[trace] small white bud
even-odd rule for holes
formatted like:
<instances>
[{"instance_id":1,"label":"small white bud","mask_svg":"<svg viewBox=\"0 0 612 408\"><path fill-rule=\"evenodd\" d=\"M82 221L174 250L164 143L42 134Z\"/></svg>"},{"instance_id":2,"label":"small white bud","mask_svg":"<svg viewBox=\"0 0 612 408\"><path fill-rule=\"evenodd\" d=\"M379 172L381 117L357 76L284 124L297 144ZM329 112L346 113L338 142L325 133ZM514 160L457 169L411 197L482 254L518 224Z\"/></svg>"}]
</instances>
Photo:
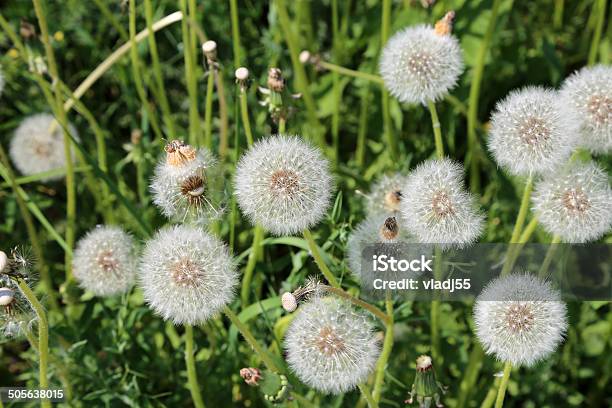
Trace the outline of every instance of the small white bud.
<instances>
[{"instance_id":1,"label":"small white bud","mask_svg":"<svg viewBox=\"0 0 612 408\"><path fill-rule=\"evenodd\" d=\"M311 58L311 54L309 51L305 50L299 54L299 59L302 64L305 64L309 62Z\"/></svg>"},{"instance_id":2,"label":"small white bud","mask_svg":"<svg viewBox=\"0 0 612 408\"><path fill-rule=\"evenodd\" d=\"M297 306L297 301L295 297L292 293L288 292L284 292L281 298L281 302L283 309L287 311L288 312L292 312L296 310Z\"/></svg>"},{"instance_id":3,"label":"small white bud","mask_svg":"<svg viewBox=\"0 0 612 408\"><path fill-rule=\"evenodd\" d=\"M236 79L240 81L244 81L248 79L249 75L249 70L245 67L238 67L240 68L236 69L235 74Z\"/></svg>"},{"instance_id":4,"label":"small white bud","mask_svg":"<svg viewBox=\"0 0 612 408\"><path fill-rule=\"evenodd\" d=\"M4 270L8 264L8 258L5 252L1 251L0 252L0 273L4 271Z\"/></svg>"},{"instance_id":5,"label":"small white bud","mask_svg":"<svg viewBox=\"0 0 612 408\"><path fill-rule=\"evenodd\" d=\"M202 44L202 49L205 54L211 53L216 51L217 45L215 41L210 40L208 41L207 41Z\"/></svg>"}]
</instances>

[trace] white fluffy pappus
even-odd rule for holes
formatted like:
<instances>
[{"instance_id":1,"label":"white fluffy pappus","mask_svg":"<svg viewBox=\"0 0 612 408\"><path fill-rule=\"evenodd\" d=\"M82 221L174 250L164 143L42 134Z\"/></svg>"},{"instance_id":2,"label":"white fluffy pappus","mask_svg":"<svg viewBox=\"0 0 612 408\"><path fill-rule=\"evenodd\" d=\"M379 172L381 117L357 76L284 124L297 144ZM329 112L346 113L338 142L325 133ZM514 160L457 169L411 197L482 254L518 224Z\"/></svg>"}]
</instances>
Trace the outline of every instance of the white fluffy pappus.
<instances>
[{"instance_id":1,"label":"white fluffy pappus","mask_svg":"<svg viewBox=\"0 0 612 408\"><path fill-rule=\"evenodd\" d=\"M219 217L223 211L221 202L223 197L211 187L211 181L222 179L216 170L216 159L208 149L202 148L197 150L192 160L183 160L178 164L170 164L166 156L161 158L154 171L150 186L154 202L161 210L164 215L174 221L183 222L187 220L205 224Z\"/></svg>"},{"instance_id":2,"label":"white fluffy pappus","mask_svg":"<svg viewBox=\"0 0 612 408\"><path fill-rule=\"evenodd\" d=\"M377 180L371 187L369 193L365 196L367 215L388 214L399 212L402 196L402 190L408 177L400 173L393 173L395 174L384 175Z\"/></svg>"},{"instance_id":3,"label":"white fluffy pappus","mask_svg":"<svg viewBox=\"0 0 612 408\"><path fill-rule=\"evenodd\" d=\"M488 142L488 146L498 165L514 175L544 174L551 171L564 164L576 146L577 140L577 123L571 116L564 114L561 98L557 92L551 89L530 86L511 92L505 99L498 103L492 116Z\"/></svg>"},{"instance_id":4,"label":"white fluffy pappus","mask_svg":"<svg viewBox=\"0 0 612 408\"><path fill-rule=\"evenodd\" d=\"M469 244L477 240L482 231L484 218L477 208L477 204L473 195L466 191L463 185L463 166L447 157L442 159L431 159L417 166L409 176L403 191L404 195L401 205L401 212L404 223L412 233L416 235L420 243L429 244L439 244L443 247L461 247Z\"/></svg>"},{"instance_id":5,"label":"white fluffy pappus","mask_svg":"<svg viewBox=\"0 0 612 408\"><path fill-rule=\"evenodd\" d=\"M28 117L23 120L16 130L10 144L10 155L17 169L24 175L32 175L64 167L66 162L63 132L61 126L56 122L52 114L40 113ZM62 175L41 178L42 182L62 179ZM68 127L70 133L73 137L78 138L76 130L70 123ZM51 133L51 126L55 127ZM72 152L74 158L74 150Z\"/></svg>"},{"instance_id":6,"label":"white fluffy pappus","mask_svg":"<svg viewBox=\"0 0 612 408\"><path fill-rule=\"evenodd\" d=\"M592 67L586 67L574 73L565 80L561 89L561 93L565 113L576 121L579 125L579 144L595 153L608 154L612 148L612 66L606 65L597 65Z\"/></svg>"},{"instance_id":7,"label":"white fluffy pappus","mask_svg":"<svg viewBox=\"0 0 612 408\"><path fill-rule=\"evenodd\" d=\"M494 354L497 359L504 362L510 362L514 366L531 366L550 355L562 341L567 328L566 306L560 299L560 294L547 282L535 276L526 274L515 274L498 278L489 283L477 298L474 308L474 316L477 337L484 347L487 354Z\"/></svg>"},{"instance_id":8,"label":"white fluffy pappus","mask_svg":"<svg viewBox=\"0 0 612 408\"><path fill-rule=\"evenodd\" d=\"M433 27L429 25L419 25L404 29L391 37L382 51L379 66L380 73L389 92L401 102L406 103L419 103L426 104L429 100L434 102L445 96L456 84L458 79L464 68L460 45L457 39L451 34L443 35L437 34Z\"/></svg>"},{"instance_id":9,"label":"white fluffy pappus","mask_svg":"<svg viewBox=\"0 0 612 408\"><path fill-rule=\"evenodd\" d=\"M74 254L73 263L73 274L81 287L92 292L98 296L109 296L121 294L130 290L136 280L137 258L137 253L133 237L118 226L97 226L78 241Z\"/></svg>"},{"instance_id":10,"label":"white fluffy pappus","mask_svg":"<svg viewBox=\"0 0 612 408\"><path fill-rule=\"evenodd\" d=\"M532 196L533 206L534 211L537 215L538 221L550 234L557 235L565 242L572 243L582 243L598 239L610 230L612 226L612 191L609 184L608 176L602 168L593 162L587 163L573 163L567 166L558 174L550 175L542 180L536 182Z\"/></svg>"},{"instance_id":11,"label":"white fluffy pappus","mask_svg":"<svg viewBox=\"0 0 612 408\"><path fill-rule=\"evenodd\" d=\"M258 142L243 155L237 167L234 183L237 200L242 211L254 224L258 224L275 235L288 235L298 233L315 225L323 219L329 207L333 187L328 161L319 150L298 137L279 135L268 137Z\"/></svg>"},{"instance_id":12,"label":"white fluffy pappus","mask_svg":"<svg viewBox=\"0 0 612 408\"><path fill-rule=\"evenodd\" d=\"M285 347L290 368L301 381L320 392L337 394L349 391L368 378L374 369L379 353L379 346L375 337L371 321L363 314L354 310L350 305L334 297L315 297L299 307L294 319L288 329L285 338Z\"/></svg>"},{"instance_id":13,"label":"white fluffy pappus","mask_svg":"<svg viewBox=\"0 0 612 408\"><path fill-rule=\"evenodd\" d=\"M231 301L238 278L234 263L226 246L217 238L197 227L184 225L178 225L164 228L157 232L153 238L147 242L139 266L138 281L144 292L145 299L152 309L166 320L170 320L175 324L186 324L195 325L203 323Z\"/></svg>"}]
</instances>

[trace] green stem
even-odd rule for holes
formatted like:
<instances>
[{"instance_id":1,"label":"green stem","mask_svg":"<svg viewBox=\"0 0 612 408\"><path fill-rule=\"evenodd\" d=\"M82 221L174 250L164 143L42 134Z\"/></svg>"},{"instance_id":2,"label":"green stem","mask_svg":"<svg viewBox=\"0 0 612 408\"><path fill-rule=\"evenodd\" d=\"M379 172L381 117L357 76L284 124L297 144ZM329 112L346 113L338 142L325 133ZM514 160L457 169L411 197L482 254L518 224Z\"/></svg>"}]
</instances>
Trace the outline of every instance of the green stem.
<instances>
[{"instance_id":1,"label":"green stem","mask_svg":"<svg viewBox=\"0 0 612 408\"><path fill-rule=\"evenodd\" d=\"M18 286L23 294L31 304L38 318L38 330L39 334L38 339L39 367L39 381L40 389L48 389L49 386L47 374L48 364L48 322L44 308L28 285L21 278L18 282ZM46 407L51 407L50 400L45 399L41 401L41 406Z\"/></svg>"},{"instance_id":2,"label":"green stem","mask_svg":"<svg viewBox=\"0 0 612 408\"><path fill-rule=\"evenodd\" d=\"M477 341L473 344L472 348L466 369L464 370L464 374L459 387L459 394L456 408L461 408L465 407L471 392L473 390L477 380L479 372L482 366L482 360L484 356L484 351Z\"/></svg>"},{"instance_id":3,"label":"green stem","mask_svg":"<svg viewBox=\"0 0 612 408\"><path fill-rule=\"evenodd\" d=\"M438 364L442 364L442 357L440 351L439 324L439 313L440 300L432 300L430 314L430 331L432 355L434 361ZM437 246L435 247L434 264L434 270L433 274L435 279L441 279L442 269L442 250Z\"/></svg>"},{"instance_id":4,"label":"green stem","mask_svg":"<svg viewBox=\"0 0 612 408\"><path fill-rule=\"evenodd\" d=\"M381 87L382 108L383 124L383 132L385 140L388 145L388 149L391 159L397 159L399 146L397 138L393 131L390 113L390 105L389 94L382 82ZM391 0L383 0L382 5L381 37L381 49L384 47L389 37L390 30Z\"/></svg>"},{"instance_id":5,"label":"green stem","mask_svg":"<svg viewBox=\"0 0 612 408\"><path fill-rule=\"evenodd\" d=\"M495 404L495 408L502 408L503 406L504 399L507 388L512 366L510 362L506 362L504 366L503 375L502 379L500 383L497 395Z\"/></svg>"},{"instance_id":6,"label":"green stem","mask_svg":"<svg viewBox=\"0 0 612 408\"><path fill-rule=\"evenodd\" d=\"M358 167L362 168L365 162L366 141L366 137L368 126L368 114L367 116L369 105L369 86L366 85L360 98L359 130L358 131L356 151L355 154Z\"/></svg>"},{"instance_id":7,"label":"green stem","mask_svg":"<svg viewBox=\"0 0 612 408\"><path fill-rule=\"evenodd\" d=\"M195 72L195 65L194 60L195 56L192 54L193 48L191 43L189 25L186 17L182 21L182 36L185 71L186 84L189 102L189 143L193 145L197 145L200 137L200 121L197 106L197 80ZM189 17L187 6L187 0L180 0L180 9L183 14Z\"/></svg>"},{"instance_id":8,"label":"green stem","mask_svg":"<svg viewBox=\"0 0 612 408\"><path fill-rule=\"evenodd\" d=\"M213 147L212 136L212 112L214 89L214 68L211 67L208 72L207 85L206 91L205 112L205 138L204 145L212 151Z\"/></svg>"},{"instance_id":9,"label":"green stem","mask_svg":"<svg viewBox=\"0 0 612 408\"><path fill-rule=\"evenodd\" d=\"M232 40L233 48L234 64L237 69L241 64L241 47L240 36L239 21L237 1L235 0L230 0L230 10L232 29Z\"/></svg>"},{"instance_id":10,"label":"green stem","mask_svg":"<svg viewBox=\"0 0 612 408\"><path fill-rule=\"evenodd\" d=\"M366 383L359 383L358 386L363 397L364 397L368 404L369 408L378 408L378 404L374 399Z\"/></svg>"},{"instance_id":11,"label":"green stem","mask_svg":"<svg viewBox=\"0 0 612 408\"><path fill-rule=\"evenodd\" d=\"M551 264L559 244L561 241L561 236L555 235L552 239L549 247L546 254L538 273L538 277L544 280L547 276L550 265Z\"/></svg>"},{"instance_id":12,"label":"green stem","mask_svg":"<svg viewBox=\"0 0 612 408\"><path fill-rule=\"evenodd\" d=\"M597 7L598 12L596 13L597 17L597 21L590 48L588 58L588 65L594 65L596 62L603 28L606 15L606 0L595 0L593 7Z\"/></svg>"},{"instance_id":13,"label":"green stem","mask_svg":"<svg viewBox=\"0 0 612 408\"><path fill-rule=\"evenodd\" d=\"M519 211L512 234L511 238L510 243L517 243L520 237L526 217L528 213L529 209L529 204L532 190L533 186L533 176L530 175L527 180L524 189L520 207Z\"/></svg>"},{"instance_id":14,"label":"green stem","mask_svg":"<svg viewBox=\"0 0 612 408\"><path fill-rule=\"evenodd\" d=\"M488 24L487 30L481 43L473 71L469 96L467 124L468 128L468 154L470 166L470 187L472 192L478 191L480 187L480 177L478 167L478 163L480 148L476 133L477 119L480 90L486 57L496 25L497 18L501 0L494 0L491 10L491 15Z\"/></svg>"},{"instance_id":15,"label":"green stem","mask_svg":"<svg viewBox=\"0 0 612 408\"><path fill-rule=\"evenodd\" d=\"M242 281L241 294L241 300L243 305L245 306L249 304L249 297L251 289L251 284L253 275L258 258L259 248L264 237L264 230L260 225L256 225L253 229L253 240L247 263Z\"/></svg>"},{"instance_id":16,"label":"green stem","mask_svg":"<svg viewBox=\"0 0 612 408\"><path fill-rule=\"evenodd\" d=\"M242 89L241 88L239 97L240 99L240 104L241 116L246 137L248 147L252 147L254 140L251 128L248 109L247 98L246 90Z\"/></svg>"},{"instance_id":17,"label":"green stem","mask_svg":"<svg viewBox=\"0 0 612 408\"><path fill-rule=\"evenodd\" d=\"M564 4L564 0L555 0L554 10L553 25L555 29L557 29L561 28L563 20Z\"/></svg>"},{"instance_id":18,"label":"green stem","mask_svg":"<svg viewBox=\"0 0 612 408\"><path fill-rule=\"evenodd\" d=\"M314 239L311 233L308 229L303 230L303 235L307 242L311 253L315 261L315 262L326 279L332 287L340 287L339 283L334 276L325 263L321 255L319 248Z\"/></svg>"},{"instance_id":19,"label":"green stem","mask_svg":"<svg viewBox=\"0 0 612 408\"><path fill-rule=\"evenodd\" d=\"M348 76L355 78L362 79L375 83L379 85L384 85L384 81L380 76L351 69L325 61L318 61L317 65L330 71L339 73Z\"/></svg>"},{"instance_id":20,"label":"green stem","mask_svg":"<svg viewBox=\"0 0 612 408\"><path fill-rule=\"evenodd\" d=\"M438 159L442 159L444 156L444 150L442 138L441 127L435 105L435 103L431 101L428 101L428 107L430 111L432 124L434 135L436 151L436 155Z\"/></svg>"},{"instance_id":21,"label":"green stem","mask_svg":"<svg viewBox=\"0 0 612 408\"><path fill-rule=\"evenodd\" d=\"M227 109L227 104L225 96L224 85L222 74L219 70L215 70L215 80L218 99L220 126L219 132L220 136L219 143L219 155L222 161L226 157L228 148L229 134L229 123Z\"/></svg>"},{"instance_id":22,"label":"green stem","mask_svg":"<svg viewBox=\"0 0 612 408\"><path fill-rule=\"evenodd\" d=\"M153 73L157 88L157 92L163 117L170 139L176 139L176 134L175 127L168 99L166 93L161 68L155 35L153 34L148 36L148 41L153 67ZM144 4L147 29L149 32L153 32L153 8L152 10L151 0L145 0Z\"/></svg>"},{"instance_id":23,"label":"green stem","mask_svg":"<svg viewBox=\"0 0 612 408\"><path fill-rule=\"evenodd\" d=\"M339 80L339 76L337 72L332 72L333 92L333 100L334 98L332 117L332 136L333 156L337 162L339 155L339 136L340 116L341 92ZM332 46L333 50L332 54L335 61L338 62L339 58L339 43L340 39L339 30L339 21L338 0L332 0Z\"/></svg>"},{"instance_id":24,"label":"green stem","mask_svg":"<svg viewBox=\"0 0 612 408\"><path fill-rule=\"evenodd\" d=\"M522 248L529 238L537 225L537 219L533 218L523 233L523 227L529 208L529 202L533 185L533 177L530 175L526 182L524 189L518 216L517 217L504 263L501 273L501 277L507 275L512 269L516 260L518 257Z\"/></svg>"},{"instance_id":25,"label":"green stem","mask_svg":"<svg viewBox=\"0 0 612 408\"><path fill-rule=\"evenodd\" d=\"M193 403L196 408L204 408L205 406L202 398L197 376L197 374L194 356L194 350L193 327L190 325L185 325L185 356L187 371L189 388L192 397Z\"/></svg>"},{"instance_id":26,"label":"green stem","mask_svg":"<svg viewBox=\"0 0 612 408\"><path fill-rule=\"evenodd\" d=\"M284 117L280 117L279 119L278 126L278 133L281 134L285 134L286 130L286 120Z\"/></svg>"},{"instance_id":27,"label":"green stem","mask_svg":"<svg viewBox=\"0 0 612 408\"><path fill-rule=\"evenodd\" d=\"M387 293L386 303L387 321L386 329L381 354L377 363L372 397L376 403L380 402L387 363L391 353L393 346L394 325L393 304L390 293Z\"/></svg>"},{"instance_id":28,"label":"green stem","mask_svg":"<svg viewBox=\"0 0 612 408\"><path fill-rule=\"evenodd\" d=\"M224 312L226 315L235 326L252 348L267 368L275 372L280 372L280 369L272 359L268 352L262 348L253 335L249 329L248 326L241 322L238 316L228 307L224 308Z\"/></svg>"},{"instance_id":29,"label":"green stem","mask_svg":"<svg viewBox=\"0 0 612 408\"><path fill-rule=\"evenodd\" d=\"M109 22L117 31L120 36L122 41L128 41L128 35L124 28L118 21L112 11L108 7L105 1L101 0L94 0L96 5L104 16Z\"/></svg>"},{"instance_id":30,"label":"green stem","mask_svg":"<svg viewBox=\"0 0 612 408\"><path fill-rule=\"evenodd\" d=\"M501 381L500 377L496 378L492 385L489 389L480 407L481 408L491 408L493 405L495 401L496 395L496 391L498 388Z\"/></svg>"}]
</instances>

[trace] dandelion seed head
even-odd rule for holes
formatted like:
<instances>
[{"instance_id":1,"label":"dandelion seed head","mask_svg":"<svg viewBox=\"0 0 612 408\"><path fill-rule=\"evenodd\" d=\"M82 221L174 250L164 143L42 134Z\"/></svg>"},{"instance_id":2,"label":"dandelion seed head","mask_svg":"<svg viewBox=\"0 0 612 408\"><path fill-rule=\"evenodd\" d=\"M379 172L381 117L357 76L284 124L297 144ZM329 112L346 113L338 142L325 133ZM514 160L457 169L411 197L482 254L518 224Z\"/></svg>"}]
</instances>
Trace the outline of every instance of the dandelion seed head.
<instances>
[{"instance_id":1,"label":"dandelion seed head","mask_svg":"<svg viewBox=\"0 0 612 408\"><path fill-rule=\"evenodd\" d=\"M239 206L254 224L258 224L275 235L287 235L296 233L313 226L322 220L329 206L332 192L332 181L328 162L323 156L320 151L297 137L283 136L271 136L256 143L241 159L236 170L235 183L235 191Z\"/></svg>"},{"instance_id":2,"label":"dandelion seed head","mask_svg":"<svg viewBox=\"0 0 612 408\"><path fill-rule=\"evenodd\" d=\"M371 321L363 314L357 312L344 302L332 297L316 297L300 307L295 318L288 329L285 339L285 347L287 354L287 360L292 370L301 381L321 392L337 394L352 390L360 383L366 380L373 370L379 353L378 343L374 335Z\"/></svg>"},{"instance_id":3,"label":"dandelion seed head","mask_svg":"<svg viewBox=\"0 0 612 408\"><path fill-rule=\"evenodd\" d=\"M456 85L458 78L463 71L463 61L458 40L452 34L438 34L433 27L424 24L404 29L391 37L382 52L379 67L380 72L388 91L402 103L425 103L439 100L451 90Z\"/></svg>"},{"instance_id":4,"label":"dandelion seed head","mask_svg":"<svg viewBox=\"0 0 612 408\"><path fill-rule=\"evenodd\" d=\"M32 175L64 167L66 162L64 147L64 141L62 128L50 114L43 113L30 116L24 119L16 130L10 144L10 155L18 170L25 175ZM62 179L62 175L40 178L44 182ZM76 129L69 124L69 131L72 136L77 137Z\"/></svg>"},{"instance_id":5,"label":"dandelion seed head","mask_svg":"<svg viewBox=\"0 0 612 408\"><path fill-rule=\"evenodd\" d=\"M156 313L175 324L186 324L195 325L203 323L231 301L237 281L237 271L227 248L220 240L197 227L184 225L163 228L146 244L138 271L139 283L143 290L146 301Z\"/></svg>"},{"instance_id":6,"label":"dandelion seed head","mask_svg":"<svg viewBox=\"0 0 612 408\"><path fill-rule=\"evenodd\" d=\"M417 167L409 176L403 190L403 197L401 205L401 212L403 220L409 230L413 232L421 243L440 244L444 247L461 247L469 244L477 240L482 231L484 218L477 208L475 198L464 189L462 176L463 167L449 158L428 160Z\"/></svg>"},{"instance_id":7,"label":"dandelion seed head","mask_svg":"<svg viewBox=\"0 0 612 408\"><path fill-rule=\"evenodd\" d=\"M598 239L608 232L612 226L612 194L607 175L603 169L593 162L587 163L573 163L565 167L560 173L546 177L536 183L532 197L535 212L541 225L551 234L560 236L564 242L577 243L582 243Z\"/></svg>"},{"instance_id":8,"label":"dandelion seed head","mask_svg":"<svg viewBox=\"0 0 612 408\"><path fill-rule=\"evenodd\" d=\"M476 334L488 354L494 354L497 359L504 362L510 362L515 366L532 366L552 353L562 341L567 328L566 306L560 299L560 294L547 282L532 275L522 274L515 274L498 278L487 285L476 301L474 308L474 318L476 326Z\"/></svg>"},{"instance_id":9,"label":"dandelion seed head","mask_svg":"<svg viewBox=\"0 0 612 408\"><path fill-rule=\"evenodd\" d=\"M579 144L596 153L608 154L612 148L612 66L597 65L592 67L586 67L574 73L564 81L561 91L561 96L563 101L564 113L570 117L579 124Z\"/></svg>"},{"instance_id":10,"label":"dandelion seed head","mask_svg":"<svg viewBox=\"0 0 612 408\"><path fill-rule=\"evenodd\" d=\"M407 177L399 172L391 175L385 175L378 179L372 186L369 193L366 196L366 206L368 215L377 214L387 214L399 212L402 198L402 188L404 187Z\"/></svg>"},{"instance_id":11,"label":"dandelion seed head","mask_svg":"<svg viewBox=\"0 0 612 408\"><path fill-rule=\"evenodd\" d=\"M576 144L577 124L571 117L563 113L559 96L556 91L540 87L527 87L512 92L502 101L498 103L491 119L491 126L488 146L499 166L514 175L544 174L554 170L561 165L568 159Z\"/></svg>"},{"instance_id":12,"label":"dandelion seed head","mask_svg":"<svg viewBox=\"0 0 612 408\"><path fill-rule=\"evenodd\" d=\"M109 296L121 294L130 290L136 279L137 258L135 245L133 237L117 226L97 226L86 234L77 244L74 254L73 265L74 276L83 289L89 290L98 296Z\"/></svg>"}]
</instances>

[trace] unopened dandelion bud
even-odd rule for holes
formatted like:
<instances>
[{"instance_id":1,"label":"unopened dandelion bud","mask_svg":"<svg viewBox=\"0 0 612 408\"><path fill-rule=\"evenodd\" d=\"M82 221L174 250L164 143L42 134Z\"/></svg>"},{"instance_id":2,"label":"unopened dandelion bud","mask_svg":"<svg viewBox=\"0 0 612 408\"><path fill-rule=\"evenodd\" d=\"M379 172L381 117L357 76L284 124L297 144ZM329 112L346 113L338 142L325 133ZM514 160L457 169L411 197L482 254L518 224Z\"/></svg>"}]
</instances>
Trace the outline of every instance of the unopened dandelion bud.
<instances>
[{"instance_id":1,"label":"unopened dandelion bud","mask_svg":"<svg viewBox=\"0 0 612 408\"><path fill-rule=\"evenodd\" d=\"M217 61L217 46L216 42L212 40L208 40L202 44L202 48L203 52L205 55L209 64L210 65Z\"/></svg>"},{"instance_id":2,"label":"unopened dandelion bud","mask_svg":"<svg viewBox=\"0 0 612 408\"><path fill-rule=\"evenodd\" d=\"M259 387L264 396L264 399L273 403L280 403L288 397L290 385L287 378L285 375L266 370L263 373L259 380Z\"/></svg>"},{"instance_id":3,"label":"unopened dandelion bud","mask_svg":"<svg viewBox=\"0 0 612 408\"><path fill-rule=\"evenodd\" d=\"M283 309L287 311L288 312L292 312L296 310L297 306L297 300L295 296L291 293L289 292L285 292L281 297L281 302Z\"/></svg>"},{"instance_id":4,"label":"unopened dandelion bud","mask_svg":"<svg viewBox=\"0 0 612 408\"><path fill-rule=\"evenodd\" d=\"M0 250L0 273L4 272L5 268L7 268L9 261L8 257L5 252Z\"/></svg>"},{"instance_id":5,"label":"unopened dandelion bud","mask_svg":"<svg viewBox=\"0 0 612 408\"><path fill-rule=\"evenodd\" d=\"M445 14L445 16L435 24L434 30L437 35L444 36L452 34L453 25L455 17L455 11L450 11Z\"/></svg>"},{"instance_id":6,"label":"unopened dandelion bud","mask_svg":"<svg viewBox=\"0 0 612 408\"><path fill-rule=\"evenodd\" d=\"M282 75L282 71L278 68L269 68L268 75L267 84L268 88L277 93L282 93L284 89L285 85L284 79Z\"/></svg>"},{"instance_id":7,"label":"unopened dandelion bud","mask_svg":"<svg viewBox=\"0 0 612 408\"><path fill-rule=\"evenodd\" d=\"M239 373L240 373L240 376L244 379L245 383L251 386L258 386L259 382L262 378L261 372L258 368L254 368L248 367L250 368L242 368Z\"/></svg>"},{"instance_id":8,"label":"unopened dandelion bud","mask_svg":"<svg viewBox=\"0 0 612 408\"><path fill-rule=\"evenodd\" d=\"M311 60L311 56L312 56L310 52L306 50L303 50L299 55L299 59L302 64L305 64L310 62Z\"/></svg>"},{"instance_id":9,"label":"unopened dandelion bud","mask_svg":"<svg viewBox=\"0 0 612 408\"><path fill-rule=\"evenodd\" d=\"M383 242L388 241L394 241L398 237L399 233L399 226L396 217L388 217L384 222L380 230L380 236Z\"/></svg>"},{"instance_id":10,"label":"unopened dandelion bud","mask_svg":"<svg viewBox=\"0 0 612 408\"><path fill-rule=\"evenodd\" d=\"M245 67L239 67L235 72L235 78L239 81L246 81L249 77L249 70Z\"/></svg>"},{"instance_id":11,"label":"unopened dandelion bud","mask_svg":"<svg viewBox=\"0 0 612 408\"><path fill-rule=\"evenodd\" d=\"M134 129L131 131L130 140L132 144L132 145L136 145L140 144L143 135L142 130L138 129Z\"/></svg>"},{"instance_id":12,"label":"unopened dandelion bud","mask_svg":"<svg viewBox=\"0 0 612 408\"><path fill-rule=\"evenodd\" d=\"M440 394L446 393L444 387L437 381L431 357L426 355L420 355L416 361L416 375L409 397L405 402L408 404L412 404L416 400L420 408L430 407L432 402L434 402L436 407L443 407L440 401Z\"/></svg>"}]
</instances>

